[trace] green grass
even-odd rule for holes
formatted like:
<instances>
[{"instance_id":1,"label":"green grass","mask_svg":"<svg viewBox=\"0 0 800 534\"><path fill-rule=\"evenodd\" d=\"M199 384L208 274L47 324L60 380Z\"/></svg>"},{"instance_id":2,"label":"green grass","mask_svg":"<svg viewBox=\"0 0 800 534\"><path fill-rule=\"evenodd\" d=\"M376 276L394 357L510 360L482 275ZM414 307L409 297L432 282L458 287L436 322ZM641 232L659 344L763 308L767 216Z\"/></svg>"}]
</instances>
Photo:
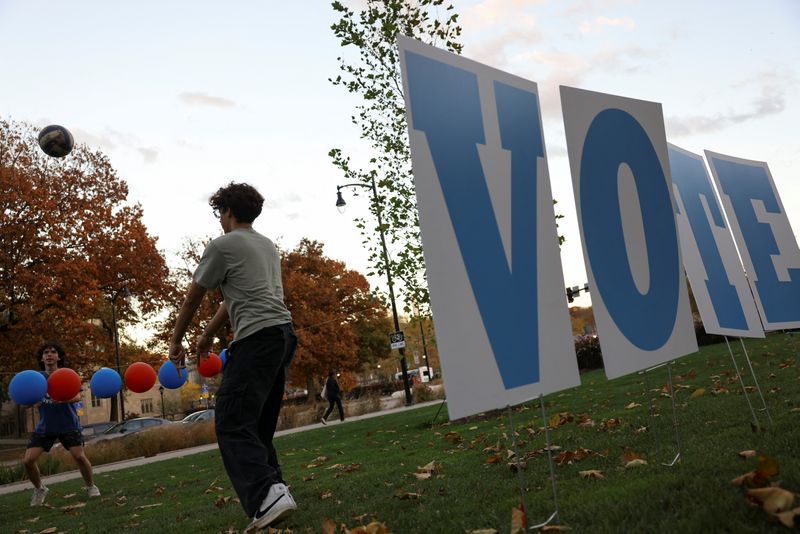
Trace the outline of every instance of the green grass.
<instances>
[{"instance_id":1,"label":"green grass","mask_svg":"<svg viewBox=\"0 0 800 534\"><path fill-rule=\"evenodd\" d=\"M725 344L706 347L699 353L679 360L673 368L674 376L696 371L696 377L675 382L691 387L677 391L676 401L684 459L673 468L660 465L674 454L670 399L652 390L657 408L656 428L661 444L657 446L653 432L635 432L650 424L641 376L634 375L608 382L601 371L583 374L582 386L546 397L547 412L587 413L598 425L591 429L570 422L551 431L552 442L567 451L583 447L599 453L574 464L555 467L562 521L578 532L782 532L786 528L769 521L763 510L749 506L741 489L730 484L732 478L755 468L756 460L739 459L737 452L752 448L779 461L781 472L777 478L783 488L800 492L800 412L789 411L800 404L800 371L790 337L778 335L748 342L751 358L776 424L763 433L751 431L749 409L737 383L729 383L724 373L733 370ZM444 409L433 428L429 427L438 407L434 406L285 436L276 441L286 476L300 509L283 525L295 532L317 533L326 517L351 528L378 519L394 533L438 532L457 533L485 527L510 532L512 508L520 503L518 476L507 466L505 451L512 448L509 420L505 411L455 423L447 423ZM235 498L216 451L97 476L104 497L81 508L62 510L63 506L86 501L78 480L53 485L47 502L54 508L30 509L28 492L0 496L0 512L4 532L38 532L51 526L65 532L212 532L241 531L249 522L235 501L215 504L221 496ZM545 519L553 510L546 453L530 458L523 473L530 523ZM522 456L545 446L538 402L515 407L514 420ZM412 476L418 467L433 461L441 464L441 475L421 481ZM620 457L626 448L640 454L649 465L626 470ZM653 372L648 384L655 391L666 383L666 367ZM720 375L730 394L712 395L712 375ZM486 464L492 453L483 450L500 443L504 461ZM601 480L583 479L579 470L600 469L606 477ZM608 432L599 430L603 419L621 418L621 424ZM691 393L702 386L708 393L691 399ZM454 443L444 437L455 431L462 441ZM414 499L400 499L404 492L420 495ZM633 401L643 406L625 409Z\"/></svg>"}]
</instances>

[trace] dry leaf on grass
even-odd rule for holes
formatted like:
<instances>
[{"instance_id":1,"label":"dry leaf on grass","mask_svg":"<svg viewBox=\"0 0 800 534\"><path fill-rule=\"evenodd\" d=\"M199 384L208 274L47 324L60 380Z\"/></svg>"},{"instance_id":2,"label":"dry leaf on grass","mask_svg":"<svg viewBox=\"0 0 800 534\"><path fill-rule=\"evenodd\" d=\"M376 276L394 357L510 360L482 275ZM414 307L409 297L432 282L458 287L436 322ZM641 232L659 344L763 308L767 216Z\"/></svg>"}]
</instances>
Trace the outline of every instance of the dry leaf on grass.
<instances>
[{"instance_id":1,"label":"dry leaf on grass","mask_svg":"<svg viewBox=\"0 0 800 534\"><path fill-rule=\"evenodd\" d=\"M623 452L622 457L622 462L627 463L642 458L640 454L626 447Z\"/></svg>"},{"instance_id":2,"label":"dry leaf on grass","mask_svg":"<svg viewBox=\"0 0 800 534\"><path fill-rule=\"evenodd\" d=\"M33 523L37 522L40 518L41 517L37 516L26 520L26 522Z\"/></svg>"},{"instance_id":3,"label":"dry leaf on grass","mask_svg":"<svg viewBox=\"0 0 800 534\"><path fill-rule=\"evenodd\" d=\"M512 507L511 530L511 534L526 534L527 530L527 522L524 511L521 507Z\"/></svg>"},{"instance_id":4,"label":"dry leaf on grass","mask_svg":"<svg viewBox=\"0 0 800 534\"><path fill-rule=\"evenodd\" d=\"M368 525L355 527L354 529L350 530L347 529L342 525L344 533L347 534L389 534L389 530L384 524L377 521L371 521Z\"/></svg>"},{"instance_id":5,"label":"dry leaf on grass","mask_svg":"<svg viewBox=\"0 0 800 534\"><path fill-rule=\"evenodd\" d=\"M327 499L333 496L332 491L328 490L326 490L320 495L320 499L323 500Z\"/></svg>"},{"instance_id":6,"label":"dry leaf on grass","mask_svg":"<svg viewBox=\"0 0 800 534\"><path fill-rule=\"evenodd\" d=\"M457 444L461 442L463 440L462 439L459 433L454 431L450 431L445 434L443 438L453 444Z\"/></svg>"},{"instance_id":7,"label":"dry leaf on grass","mask_svg":"<svg viewBox=\"0 0 800 534\"><path fill-rule=\"evenodd\" d=\"M497 454L493 455L488 458L487 459L485 463L488 464L493 464L502 461L502 457L500 454Z\"/></svg>"},{"instance_id":8,"label":"dry leaf on grass","mask_svg":"<svg viewBox=\"0 0 800 534\"><path fill-rule=\"evenodd\" d=\"M703 396L706 392L705 388L697 388L690 396L690 398L693 399Z\"/></svg>"},{"instance_id":9,"label":"dry leaf on grass","mask_svg":"<svg viewBox=\"0 0 800 534\"><path fill-rule=\"evenodd\" d=\"M60 510L67 512L85 507L87 503L85 502L80 502L75 504L61 507Z\"/></svg>"},{"instance_id":10,"label":"dry leaf on grass","mask_svg":"<svg viewBox=\"0 0 800 534\"><path fill-rule=\"evenodd\" d=\"M766 487L764 488L755 488L746 490L748 497L752 499L763 507L765 511L771 514L775 514L786 511L793 505L795 498L795 494L791 492L778 487Z\"/></svg>"},{"instance_id":11,"label":"dry leaf on grass","mask_svg":"<svg viewBox=\"0 0 800 534\"><path fill-rule=\"evenodd\" d=\"M321 526L321 530L322 534L336 534L337 529L336 525L332 519L326 518L323 522Z\"/></svg>"},{"instance_id":12,"label":"dry leaf on grass","mask_svg":"<svg viewBox=\"0 0 800 534\"><path fill-rule=\"evenodd\" d=\"M465 534L498 534L498 531L494 529L488 528L490 529L479 529L466 531Z\"/></svg>"},{"instance_id":13,"label":"dry leaf on grass","mask_svg":"<svg viewBox=\"0 0 800 534\"><path fill-rule=\"evenodd\" d=\"M541 530L541 532L561 532L573 530L569 526L565 525L545 525Z\"/></svg>"},{"instance_id":14,"label":"dry leaf on grass","mask_svg":"<svg viewBox=\"0 0 800 534\"><path fill-rule=\"evenodd\" d=\"M585 471L579 471L579 475L587 479L604 479L604 476L600 470L587 470Z\"/></svg>"},{"instance_id":15,"label":"dry leaf on grass","mask_svg":"<svg viewBox=\"0 0 800 534\"><path fill-rule=\"evenodd\" d=\"M635 467L646 466L647 464L646 460L640 459L635 459L625 464L625 468L631 468Z\"/></svg>"},{"instance_id":16,"label":"dry leaf on grass","mask_svg":"<svg viewBox=\"0 0 800 534\"><path fill-rule=\"evenodd\" d=\"M401 488L396 491L394 495L397 498L401 500L415 500L420 498L420 493L414 493L408 492Z\"/></svg>"},{"instance_id":17,"label":"dry leaf on grass","mask_svg":"<svg viewBox=\"0 0 800 534\"><path fill-rule=\"evenodd\" d=\"M738 455L742 458L746 459L748 458L755 457L758 453L754 450L746 450L738 453Z\"/></svg>"},{"instance_id":18,"label":"dry leaf on grass","mask_svg":"<svg viewBox=\"0 0 800 534\"><path fill-rule=\"evenodd\" d=\"M632 402L625 406L625 409L634 409L642 406L641 405L641 404L634 402Z\"/></svg>"},{"instance_id":19,"label":"dry leaf on grass","mask_svg":"<svg viewBox=\"0 0 800 534\"><path fill-rule=\"evenodd\" d=\"M160 507L164 503L154 503L156 504L143 505L135 507L134 510L141 510L156 507Z\"/></svg>"},{"instance_id":20,"label":"dry leaf on grass","mask_svg":"<svg viewBox=\"0 0 800 534\"><path fill-rule=\"evenodd\" d=\"M800 507L799 507L792 510L775 514L776 516L782 524L790 528L794 526L800 526L800 521L796 521L795 518L800 516Z\"/></svg>"},{"instance_id":21,"label":"dry leaf on grass","mask_svg":"<svg viewBox=\"0 0 800 534\"><path fill-rule=\"evenodd\" d=\"M57 531L57 527L50 527L43 530L37 532L36 534L55 534Z\"/></svg>"}]
</instances>

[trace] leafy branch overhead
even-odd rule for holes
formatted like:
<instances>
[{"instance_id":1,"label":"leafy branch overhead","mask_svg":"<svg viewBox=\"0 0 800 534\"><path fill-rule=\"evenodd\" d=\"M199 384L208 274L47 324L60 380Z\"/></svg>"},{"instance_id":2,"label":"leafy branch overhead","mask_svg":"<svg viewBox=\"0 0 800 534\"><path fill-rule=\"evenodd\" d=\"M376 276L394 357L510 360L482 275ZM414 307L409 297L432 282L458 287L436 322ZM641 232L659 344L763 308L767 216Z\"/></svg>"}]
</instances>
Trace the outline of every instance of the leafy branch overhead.
<instances>
[{"instance_id":1,"label":"leafy branch overhead","mask_svg":"<svg viewBox=\"0 0 800 534\"><path fill-rule=\"evenodd\" d=\"M401 290L408 312L410 303L428 304L428 294L408 142L399 58L396 46L396 36L401 34L459 54L463 46L457 42L462 32L453 5L444 5L443 0L420 0L415 2L383 0L367 0L365 9L358 11L352 10L337 0L331 5L340 18L331 28L344 49L358 51L354 56L344 54L338 58L340 74L328 81L362 97L351 122L359 128L361 137L370 144L371 152L368 163L362 167L351 162L351 158L339 148L330 149L329 155L333 163L343 174L346 183L377 184L378 198L371 198L370 211L373 218L357 217L356 222L369 253L369 262L374 271L368 274L385 275L386 271L382 255L377 224L372 222L380 209L390 257L388 267L395 278L403 281Z\"/></svg>"}]
</instances>

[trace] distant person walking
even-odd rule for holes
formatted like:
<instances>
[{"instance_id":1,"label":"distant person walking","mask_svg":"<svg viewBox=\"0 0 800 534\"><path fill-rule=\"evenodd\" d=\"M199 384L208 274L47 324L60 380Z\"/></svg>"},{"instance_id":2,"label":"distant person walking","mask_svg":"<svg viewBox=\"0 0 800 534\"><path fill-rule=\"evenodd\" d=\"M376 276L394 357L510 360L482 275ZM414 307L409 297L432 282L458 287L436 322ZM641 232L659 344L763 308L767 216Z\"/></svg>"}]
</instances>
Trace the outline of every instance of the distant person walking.
<instances>
[{"instance_id":1,"label":"distant person walking","mask_svg":"<svg viewBox=\"0 0 800 534\"><path fill-rule=\"evenodd\" d=\"M335 404L338 409L341 421L345 420L343 408L341 400L341 392L340 387L335 377L335 374L332 370L328 375L325 385L326 394L325 397L329 402L329 406L321 420L322 424L326 425L328 416L331 414Z\"/></svg>"},{"instance_id":2,"label":"distant person walking","mask_svg":"<svg viewBox=\"0 0 800 534\"><path fill-rule=\"evenodd\" d=\"M86 484L85 489L89 497L100 497L100 491L94 483L91 463L85 455L83 447L84 443L77 411L74 403L81 402L80 392L76 397L66 401L55 401L48 394L36 406L39 412L39 421L32 434L24 456L23 463L29 479L34 487L31 506L41 506L50 490L42 483L37 461L44 452L49 452L57 439L65 449L67 449L75 461ZM58 342L49 341L38 348L36 355L43 374L47 377L65 364L65 351Z\"/></svg>"},{"instance_id":3,"label":"distant person walking","mask_svg":"<svg viewBox=\"0 0 800 534\"><path fill-rule=\"evenodd\" d=\"M252 520L245 532L271 527L298 508L284 481L273 441L285 388L286 375L297 345L290 314L284 303L280 255L272 241L254 230L252 224L261 212L264 199L256 189L245 183L231 183L216 192L209 201L225 233L208 244L193 275L193 279L176 320L170 346L169 359L178 366L185 364L185 354L181 341L206 292L220 287L224 300L198 340L196 350L198 358L205 357L211 348L214 336L230 318L234 331L234 340L229 347L223 379L216 396L215 428L223 464L244 510Z\"/></svg>"}]
</instances>

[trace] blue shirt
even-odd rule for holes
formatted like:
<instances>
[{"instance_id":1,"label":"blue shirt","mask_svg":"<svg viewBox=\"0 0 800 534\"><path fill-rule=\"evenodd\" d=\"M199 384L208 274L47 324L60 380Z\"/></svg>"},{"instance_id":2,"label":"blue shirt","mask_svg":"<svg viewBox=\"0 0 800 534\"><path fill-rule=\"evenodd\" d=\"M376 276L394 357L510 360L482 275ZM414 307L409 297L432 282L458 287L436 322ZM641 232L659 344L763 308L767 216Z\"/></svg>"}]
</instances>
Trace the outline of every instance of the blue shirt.
<instances>
[{"instance_id":1,"label":"blue shirt","mask_svg":"<svg viewBox=\"0 0 800 534\"><path fill-rule=\"evenodd\" d=\"M34 430L35 433L53 435L81 431L81 427L76 408L74 403L54 402L48 394L42 399L39 409L39 421ZM41 373L46 377L49 375L45 372Z\"/></svg>"}]
</instances>

